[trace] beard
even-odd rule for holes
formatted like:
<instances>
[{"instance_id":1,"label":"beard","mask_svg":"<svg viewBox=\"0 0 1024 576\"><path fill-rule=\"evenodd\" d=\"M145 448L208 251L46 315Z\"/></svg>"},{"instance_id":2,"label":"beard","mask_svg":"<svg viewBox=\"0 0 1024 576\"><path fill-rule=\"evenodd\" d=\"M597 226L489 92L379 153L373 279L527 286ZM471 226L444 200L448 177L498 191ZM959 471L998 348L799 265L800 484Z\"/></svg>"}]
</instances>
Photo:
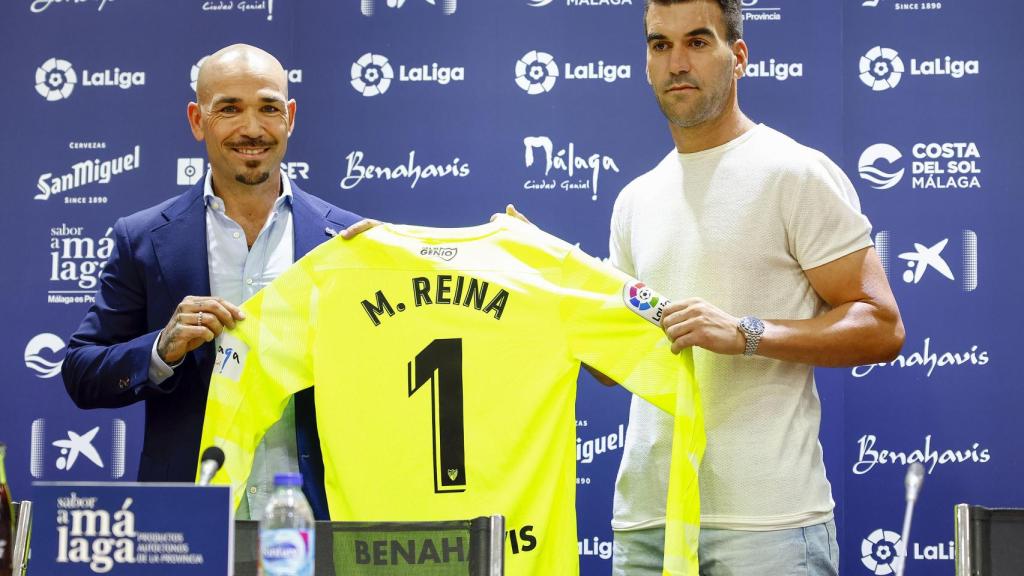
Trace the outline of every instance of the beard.
<instances>
[{"instance_id":1,"label":"beard","mask_svg":"<svg viewBox=\"0 0 1024 576\"><path fill-rule=\"evenodd\" d=\"M270 177L270 172L268 171L259 172L239 173L235 175L235 180L243 184L253 186L266 182ZM258 167L258 164L254 167Z\"/></svg>"},{"instance_id":2,"label":"beard","mask_svg":"<svg viewBox=\"0 0 1024 576\"><path fill-rule=\"evenodd\" d=\"M673 75L664 86L655 88L655 95L662 112L671 124L681 128L691 128L718 117L727 106L732 82L732 62L726 62L706 83L698 83L687 74ZM699 90L694 96L696 100L687 108L680 105L673 94L665 92L671 85L686 83L696 86Z\"/></svg>"}]
</instances>

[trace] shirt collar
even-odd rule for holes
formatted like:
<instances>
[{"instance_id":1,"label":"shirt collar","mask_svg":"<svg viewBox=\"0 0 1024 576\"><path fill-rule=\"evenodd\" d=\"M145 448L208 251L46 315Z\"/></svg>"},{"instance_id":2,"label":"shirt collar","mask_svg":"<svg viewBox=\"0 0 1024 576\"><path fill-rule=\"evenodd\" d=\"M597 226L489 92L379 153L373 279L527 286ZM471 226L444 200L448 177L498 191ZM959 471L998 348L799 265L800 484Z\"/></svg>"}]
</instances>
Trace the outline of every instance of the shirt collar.
<instances>
[{"instance_id":1,"label":"shirt collar","mask_svg":"<svg viewBox=\"0 0 1024 576\"><path fill-rule=\"evenodd\" d=\"M205 205L221 212L224 212L224 206L223 201L214 194L212 187L212 170L207 170L204 179L204 191L203 195ZM281 192L273 207L273 211L277 211L286 205L290 206L293 200L293 195L292 186L289 179L281 175Z\"/></svg>"}]
</instances>

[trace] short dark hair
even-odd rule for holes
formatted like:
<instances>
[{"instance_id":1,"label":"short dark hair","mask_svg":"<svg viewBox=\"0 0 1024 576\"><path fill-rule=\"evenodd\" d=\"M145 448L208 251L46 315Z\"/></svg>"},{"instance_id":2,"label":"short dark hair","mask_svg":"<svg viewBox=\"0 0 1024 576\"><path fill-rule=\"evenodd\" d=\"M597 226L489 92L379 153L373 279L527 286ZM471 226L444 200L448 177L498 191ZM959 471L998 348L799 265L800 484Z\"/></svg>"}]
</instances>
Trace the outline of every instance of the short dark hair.
<instances>
[{"instance_id":1,"label":"short dark hair","mask_svg":"<svg viewBox=\"0 0 1024 576\"><path fill-rule=\"evenodd\" d=\"M726 29L726 39L731 44L743 37L743 19L740 0L716 0L721 9ZM694 0L646 0L643 15L644 21L645 37L647 33L647 15L651 4L657 4L662 6L666 6L688 2Z\"/></svg>"}]
</instances>

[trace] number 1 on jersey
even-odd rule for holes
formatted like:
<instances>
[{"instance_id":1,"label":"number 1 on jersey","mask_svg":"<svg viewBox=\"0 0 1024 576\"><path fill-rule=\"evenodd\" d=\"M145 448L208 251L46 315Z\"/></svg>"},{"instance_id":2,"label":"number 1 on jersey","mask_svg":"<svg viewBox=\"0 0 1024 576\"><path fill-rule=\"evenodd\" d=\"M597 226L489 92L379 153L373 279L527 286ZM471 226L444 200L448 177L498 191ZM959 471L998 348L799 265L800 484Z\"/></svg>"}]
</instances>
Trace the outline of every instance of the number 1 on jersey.
<instances>
[{"instance_id":1,"label":"number 1 on jersey","mask_svg":"<svg viewBox=\"0 0 1024 576\"><path fill-rule=\"evenodd\" d=\"M414 360L407 365L408 381L408 394L410 398L429 381L431 395L434 478L434 489L436 493L466 491L465 448L463 406L462 339L435 339L417 354Z\"/></svg>"}]
</instances>

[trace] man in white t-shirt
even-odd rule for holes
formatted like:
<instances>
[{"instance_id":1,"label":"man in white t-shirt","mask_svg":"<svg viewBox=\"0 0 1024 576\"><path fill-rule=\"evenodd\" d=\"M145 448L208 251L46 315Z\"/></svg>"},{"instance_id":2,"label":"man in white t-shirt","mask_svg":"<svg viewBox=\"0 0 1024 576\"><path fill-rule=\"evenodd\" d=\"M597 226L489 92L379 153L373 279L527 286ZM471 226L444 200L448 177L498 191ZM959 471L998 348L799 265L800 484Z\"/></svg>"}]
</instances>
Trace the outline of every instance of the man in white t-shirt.
<instances>
[{"instance_id":1,"label":"man in white t-shirt","mask_svg":"<svg viewBox=\"0 0 1024 576\"><path fill-rule=\"evenodd\" d=\"M648 79L669 126L676 147L654 169L631 182L617 198L612 218L610 248L613 263L672 299L662 324L676 351L692 346L704 405L708 445L700 471L702 527L699 552L702 575L758 576L838 574L838 556L831 494L819 442L820 407L812 366L846 366L887 361L897 355L905 338L901 318L870 237L870 229L850 180L826 156L744 116L737 103L737 83L748 61L739 0L649 0L645 10ZM613 527L615 534L614 574L631 576L660 575L672 426L670 417L634 395L624 453L616 485Z\"/></svg>"}]
</instances>

